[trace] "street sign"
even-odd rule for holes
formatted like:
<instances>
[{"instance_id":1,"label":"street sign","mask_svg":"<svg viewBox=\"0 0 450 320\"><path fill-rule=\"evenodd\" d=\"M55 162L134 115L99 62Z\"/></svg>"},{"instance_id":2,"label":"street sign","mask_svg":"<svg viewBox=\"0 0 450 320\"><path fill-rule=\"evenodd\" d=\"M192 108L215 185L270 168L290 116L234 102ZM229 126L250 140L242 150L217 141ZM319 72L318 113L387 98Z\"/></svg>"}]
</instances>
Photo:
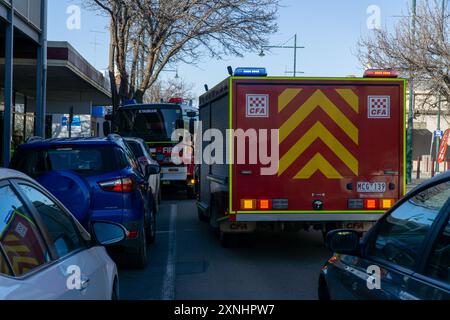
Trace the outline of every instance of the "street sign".
<instances>
[{"instance_id":1,"label":"street sign","mask_svg":"<svg viewBox=\"0 0 450 320\"><path fill-rule=\"evenodd\" d=\"M436 130L435 132L434 130L434 135L437 139L437 137L442 138L444 134L445 133L441 130Z\"/></svg>"},{"instance_id":2,"label":"street sign","mask_svg":"<svg viewBox=\"0 0 450 320\"><path fill-rule=\"evenodd\" d=\"M449 137L450 133L450 129L447 129L445 132L444 138L442 139L441 144L439 150L438 159L438 163L441 163L445 161L448 145Z\"/></svg>"}]
</instances>

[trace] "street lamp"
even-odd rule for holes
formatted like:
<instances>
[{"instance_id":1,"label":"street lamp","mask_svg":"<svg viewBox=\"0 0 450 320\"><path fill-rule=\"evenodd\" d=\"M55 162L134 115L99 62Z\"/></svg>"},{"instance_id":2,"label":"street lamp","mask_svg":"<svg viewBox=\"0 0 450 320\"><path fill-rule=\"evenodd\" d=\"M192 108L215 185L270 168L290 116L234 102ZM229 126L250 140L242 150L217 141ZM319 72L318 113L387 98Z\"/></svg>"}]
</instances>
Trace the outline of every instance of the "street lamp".
<instances>
[{"instance_id":1,"label":"street lamp","mask_svg":"<svg viewBox=\"0 0 450 320\"><path fill-rule=\"evenodd\" d=\"M264 49L269 49L273 48L282 49L293 49L294 53L294 68L292 72L288 72L288 73L292 73L295 78L297 74L298 73L302 73L304 72L297 71L297 49L302 49L306 48L302 46L297 46L297 34L295 34L294 37L294 46L288 46L284 45L278 46L262 46L261 51L259 55L260 57L264 57L265 55ZM292 38L288 40L289 42Z\"/></svg>"}]
</instances>

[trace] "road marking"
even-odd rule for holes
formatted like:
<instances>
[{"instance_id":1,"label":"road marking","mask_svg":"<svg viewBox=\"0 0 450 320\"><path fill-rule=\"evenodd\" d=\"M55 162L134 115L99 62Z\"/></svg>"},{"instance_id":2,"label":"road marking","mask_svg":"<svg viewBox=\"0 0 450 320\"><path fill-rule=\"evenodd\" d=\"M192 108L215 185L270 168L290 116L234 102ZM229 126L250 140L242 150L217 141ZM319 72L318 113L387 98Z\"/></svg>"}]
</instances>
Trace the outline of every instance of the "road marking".
<instances>
[{"instance_id":1,"label":"road marking","mask_svg":"<svg viewBox=\"0 0 450 320\"><path fill-rule=\"evenodd\" d=\"M164 275L162 291L161 296L161 300L174 300L175 298L176 265L177 247L176 240L176 229L177 209L177 205L171 205L170 219L169 226L169 231L168 254L165 273Z\"/></svg>"}]
</instances>

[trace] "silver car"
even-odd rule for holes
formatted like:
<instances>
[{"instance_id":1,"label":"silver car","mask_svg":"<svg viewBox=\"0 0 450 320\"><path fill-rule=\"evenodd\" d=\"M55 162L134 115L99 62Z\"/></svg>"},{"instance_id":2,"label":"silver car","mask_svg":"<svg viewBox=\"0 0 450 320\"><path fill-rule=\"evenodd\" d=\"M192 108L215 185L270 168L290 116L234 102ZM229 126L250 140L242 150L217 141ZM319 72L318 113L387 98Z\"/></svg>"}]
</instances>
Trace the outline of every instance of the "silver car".
<instances>
[{"instance_id":1,"label":"silver car","mask_svg":"<svg viewBox=\"0 0 450 320\"><path fill-rule=\"evenodd\" d=\"M62 204L37 182L25 175L16 171L0 168L0 300L52 300L56 299L69 300L102 300L117 299L119 295L119 279L116 265L109 257L104 246L120 243L126 238L126 231L124 227L115 223L97 222L91 225L91 236Z\"/></svg>"}]
</instances>

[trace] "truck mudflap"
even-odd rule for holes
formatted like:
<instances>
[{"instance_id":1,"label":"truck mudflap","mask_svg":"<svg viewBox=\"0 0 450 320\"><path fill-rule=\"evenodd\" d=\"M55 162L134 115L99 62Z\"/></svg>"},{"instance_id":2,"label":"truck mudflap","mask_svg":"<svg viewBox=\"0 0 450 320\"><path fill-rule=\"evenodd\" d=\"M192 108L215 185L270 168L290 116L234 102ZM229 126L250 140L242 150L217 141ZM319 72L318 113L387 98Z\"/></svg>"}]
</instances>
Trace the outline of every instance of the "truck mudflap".
<instances>
[{"instance_id":1,"label":"truck mudflap","mask_svg":"<svg viewBox=\"0 0 450 320\"><path fill-rule=\"evenodd\" d=\"M372 222L376 221L383 216L383 213L375 213L353 214L319 214L314 214L238 214L230 216L230 220L238 222L309 222L340 222L344 221L353 222Z\"/></svg>"}]
</instances>

